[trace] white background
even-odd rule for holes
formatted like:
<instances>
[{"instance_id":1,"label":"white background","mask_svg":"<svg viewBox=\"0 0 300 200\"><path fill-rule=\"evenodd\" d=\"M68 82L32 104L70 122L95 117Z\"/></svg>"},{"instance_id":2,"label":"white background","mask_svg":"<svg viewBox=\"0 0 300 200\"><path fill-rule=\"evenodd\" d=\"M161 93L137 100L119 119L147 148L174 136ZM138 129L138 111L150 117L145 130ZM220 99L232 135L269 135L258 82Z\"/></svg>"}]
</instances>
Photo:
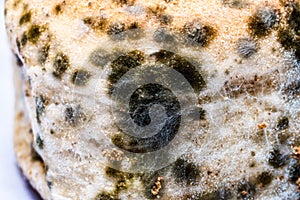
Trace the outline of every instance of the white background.
<instances>
[{"instance_id":1,"label":"white background","mask_svg":"<svg viewBox=\"0 0 300 200\"><path fill-rule=\"evenodd\" d=\"M12 140L13 135L14 103L14 92L13 83L12 64L13 57L10 51L6 35L4 23L4 0L0 0L0 68L0 200L34 200L38 199L28 188L26 181L22 177L20 172L17 166L16 161L14 156Z\"/></svg>"}]
</instances>

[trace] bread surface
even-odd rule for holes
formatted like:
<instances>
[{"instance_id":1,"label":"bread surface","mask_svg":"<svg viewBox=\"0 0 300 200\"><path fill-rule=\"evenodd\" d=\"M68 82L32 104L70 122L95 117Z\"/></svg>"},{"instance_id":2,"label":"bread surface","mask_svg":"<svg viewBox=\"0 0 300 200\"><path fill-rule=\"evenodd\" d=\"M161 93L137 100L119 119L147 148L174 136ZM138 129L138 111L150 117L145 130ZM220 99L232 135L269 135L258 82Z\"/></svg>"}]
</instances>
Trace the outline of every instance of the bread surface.
<instances>
[{"instance_id":1,"label":"bread surface","mask_svg":"<svg viewBox=\"0 0 300 200\"><path fill-rule=\"evenodd\" d=\"M297 152L299 144L299 94L300 72L299 68L300 50L300 2L279 0L159 0L145 1L139 0L77 1L7 0L5 12L7 33L14 53L20 58L24 65L21 70L23 82L16 92L22 91L23 97L17 97L17 102L24 102L26 107L17 106L16 117L15 150L20 166L33 185L45 199L61 200L74 199L220 199L299 199L299 156ZM114 94L124 84L140 84L151 78L147 74L156 78L154 88L141 87L147 91L163 91L156 85L165 83L167 87L162 87L167 96L160 96L164 101L181 102L180 106L171 107L180 111L167 119L180 119L180 132L165 131L175 138L170 149L160 152L160 147L169 147L163 141L158 145L142 140L134 140L117 125L122 120L124 103L117 102L121 94ZM152 153L155 159L143 161L138 160ZM33 150L40 161L32 162L30 156ZM199 109L195 115L189 113L195 105ZM142 100L144 93L135 92ZM168 107L178 105L165 103ZM136 121L141 124L147 121Z\"/></svg>"}]
</instances>

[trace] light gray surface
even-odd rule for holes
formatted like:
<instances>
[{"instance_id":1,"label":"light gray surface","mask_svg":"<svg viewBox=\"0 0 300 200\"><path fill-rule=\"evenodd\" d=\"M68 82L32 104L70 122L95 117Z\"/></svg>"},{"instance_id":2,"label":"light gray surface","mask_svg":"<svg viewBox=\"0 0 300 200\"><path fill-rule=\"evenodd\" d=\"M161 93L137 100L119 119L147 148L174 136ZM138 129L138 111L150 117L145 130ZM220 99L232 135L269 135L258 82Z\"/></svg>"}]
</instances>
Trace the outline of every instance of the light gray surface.
<instances>
[{"instance_id":1,"label":"light gray surface","mask_svg":"<svg viewBox=\"0 0 300 200\"><path fill-rule=\"evenodd\" d=\"M4 23L4 0L0 0L1 5L0 6L0 63L1 65L0 82L0 138L1 136L0 143L0 199L7 200L30 200L34 199L29 192L25 182L23 180L17 167L15 158L14 156L12 140L13 134L13 118L14 110L13 112L14 100L13 81L12 66L11 61L12 63L13 58L11 54L6 35Z\"/></svg>"}]
</instances>

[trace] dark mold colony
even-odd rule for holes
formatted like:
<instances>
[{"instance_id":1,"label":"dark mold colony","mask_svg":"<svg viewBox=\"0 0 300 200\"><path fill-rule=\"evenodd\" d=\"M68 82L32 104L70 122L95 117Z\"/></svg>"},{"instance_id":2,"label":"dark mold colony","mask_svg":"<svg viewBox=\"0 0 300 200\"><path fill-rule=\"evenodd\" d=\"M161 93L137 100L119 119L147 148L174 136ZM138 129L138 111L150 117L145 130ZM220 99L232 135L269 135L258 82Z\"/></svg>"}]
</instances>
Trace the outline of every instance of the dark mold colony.
<instances>
[{"instance_id":1,"label":"dark mold colony","mask_svg":"<svg viewBox=\"0 0 300 200\"><path fill-rule=\"evenodd\" d=\"M111 54L107 52L102 49L97 49L95 50L91 53L89 57L89 61L95 66L100 67L104 67L110 60L112 56Z\"/></svg>"},{"instance_id":2,"label":"dark mold colony","mask_svg":"<svg viewBox=\"0 0 300 200\"><path fill-rule=\"evenodd\" d=\"M186 200L227 200L232 199L233 195L231 191L225 188L220 188L222 189L218 189L211 192L198 193L196 194L188 195L183 199Z\"/></svg>"},{"instance_id":3,"label":"dark mold colony","mask_svg":"<svg viewBox=\"0 0 300 200\"><path fill-rule=\"evenodd\" d=\"M35 142L37 145L39 149L43 149L44 145L44 142L41 138L39 134L38 134L35 140Z\"/></svg>"},{"instance_id":4,"label":"dark mold colony","mask_svg":"<svg viewBox=\"0 0 300 200\"><path fill-rule=\"evenodd\" d=\"M298 180L299 182L300 174L300 165L299 160L293 159L292 158L289 168L289 179L292 183L297 184L298 184L299 187L300 185L300 183L297 183Z\"/></svg>"},{"instance_id":5,"label":"dark mold colony","mask_svg":"<svg viewBox=\"0 0 300 200\"><path fill-rule=\"evenodd\" d=\"M44 32L46 28L38 25L31 25L27 31L22 34L21 38L21 42L17 39L16 43L17 42L18 49L20 52L21 46L21 45L24 46L28 43L26 42L32 42L30 43L36 44L38 41L42 33L43 32Z\"/></svg>"},{"instance_id":6,"label":"dark mold colony","mask_svg":"<svg viewBox=\"0 0 300 200\"><path fill-rule=\"evenodd\" d=\"M41 34L44 30L44 28L40 26L36 25L32 25L27 32L27 40L30 42L35 43L33 44L37 43L39 38Z\"/></svg>"},{"instance_id":7,"label":"dark mold colony","mask_svg":"<svg viewBox=\"0 0 300 200\"><path fill-rule=\"evenodd\" d=\"M283 93L287 94L287 99L294 99L294 97L297 97L300 93L300 80L297 80L296 78L296 80L290 83L286 84L284 88L283 89Z\"/></svg>"},{"instance_id":8,"label":"dark mold colony","mask_svg":"<svg viewBox=\"0 0 300 200\"><path fill-rule=\"evenodd\" d=\"M29 22L30 22L31 18L31 16L32 16L30 11L28 12L27 12L24 14L22 16L19 21L19 24L20 26Z\"/></svg>"},{"instance_id":9,"label":"dark mold colony","mask_svg":"<svg viewBox=\"0 0 300 200\"><path fill-rule=\"evenodd\" d=\"M285 9L288 14L287 15L284 20L286 21L286 25L280 27L279 31L277 36L279 41L284 49L293 52L295 56L299 61L300 57L300 40L298 39L300 35L300 9L299 5L300 4L295 1L282 1L282 5Z\"/></svg>"},{"instance_id":10,"label":"dark mold colony","mask_svg":"<svg viewBox=\"0 0 300 200\"><path fill-rule=\"evenodd\" d=\"M167 28L160 28L158 29L157 29L154 33L153 37L155 42L162 43L162 42L169 43L173 43L174 41L174 37L169 33L168 32L166 29Z\"/></svg>"},{"instance_id":11,"label":"dark mold colony","mask_svg":"<svg viewBox=\"0 0 300 200\"><path fill-rule=\"evenodd\" d=\"M238 195L238 199L254 199L254 197L256 193L256 188L254 184L249 182L245 180L244 180L240 182L237 187Z\"/></svg>"},{"instance_id":12,"label":"dark mold colony","mask_svg":"<svg viewBox=\"0 0 300 200\"><path fill-rule=\"evenodd\" d=\"M162 63L172 68L183 75L188 81L193 88L196 93L200 92L206 85L206 84L200 73L197 71L195 66L194 66L189 62L183 58L177 55L172 52L162 50L151 55L156 58L157 61Z\"/></svg>"},{"instance_id":13,"label":"dark mold colony","mask_svg":"<svg viewBox=\"0 0 300 200\"><path fill-rule=\"evenodd\" d=\"M288 162L289 156L287 155L283 155L278 148L274 148L269 154L267 157L268 157L268 163L275 168L278 168L283 166Z\"/></svg>"},{"instance_id":14,"label":"dark mold colony","mask_svg":"<svg viewBox=\"0 0 300 200\"><path fill-rule=\"evenodd\" d=\"M91 76L92 75L88 72L84 70L78 70L74 72L72 76L71 82L76 85L79 86L85 86Z\"/></svg>"},{"instance_id":15,"label":"dark mold colony","mask_svg":"<svg viewBox=\"0 0 300 200\"><path fill-rule=\"evenodd\" d=\"M107 33L113 41L114 40L124 40L126 35L125 31L126 29L125 23L119 22L115 22L117 23L110 24L108 29Z\"/></svg>"},{"instance_id":16,"label":"dark mold colony","mask_svg":"<svg viewBox=\"0 0 300 200\"><path fill-rule=\"evenodd\" d=\"M172 16L166 14L162 14L158 16L158 18L159 22L163 25L167 25L171 24L173 20L172 17Z\"/></svg>"},{"instance_id":17,"label":"dark mold colony","mask_svg":"<svg viewBox=\"0 0 300 200\"><path fill-rule=\"evenodd\" d=\"M53 76L59 79L62 77L62 76L70 66L69 59L66 55L62 53L58 53L55 58L53 62L53 66L54 70L52 74L53 74Z\"/></svg>"},{"instance_id":18,"label":"dark mold colony","mask_svg":"<svg viewBox=\"0 0 300 200\"><path fill-rule=\"evenodd\" d=\"M131 6L134 5L135 1L136 0L112 0L113 3L116 3L122 6L127 5L127 6Z\"/></svg>"},{"instance_id":19,"label":"dark mold colony","mask_svg":"<svg viewBox=\"0 0 300 200\"><path fill-rule=\"evenodd\" d=\"M27 44L27 34L28 33L24 32L21 37L21 43L20 47L21 45L24 46ZM18 46L19 46L19 45L18 44ZM20 51L20 48L19 49Z\"/></svg>"},{"instance_id":20,"label":"dark mold colony","mask_svg":"<svg viewBox=\"0 0 300 200\"><path fill-rule=\"evenodd\" d=\"M102 192L96 196L95 200L120 200L118 197L120 192L127 189L128 187L137 175L137 174L128 173L120 171L110 167L106 167L105 174L110 178L114 179L115 182L114 189L113 191L109 193L105 192Z\"/></svg>"},{"instance_id":21,"label":"dark mold colony","mask_svg":"<svg viewBox=\"0 0 300 200\"><path fill-rule=\"evenodd\" d=\"M102 17L87 17L83 19L84 24L88 25L90 27L95 30L105 30L105 29L107 25L107 19L106 19Z\"/></svg>"},{"instance_id":22,"label":"dark mold colony","mask_svg":"<svg viewBox=\"0 0 300 200\"><path fill-rule=\"evenodd\" d=\"M288 117L284 116L285 117L280 118L278 121L276 128L276 130L281 131L287 129L289 125L289 121Z\"/></svg>"},{"instance_id":23,"label":"dark mold colony","mask_svg":"<svg viewBox=\"0 0 300 200\"><path fill-rule=\"evenodd\" d=\"M177 159L173 165L172 169L172 173L174 176L176 181L179 182L184 183L188 185L194 185L197 183L197 179L199 176L199 170L197 166L193 163L187 161L187 160L180 158L178 159Z\"/></svg>"},{"instance_id":24,"label":"dark mold colony","mask_svg":"<svg viewBox=\"0 0 300 200\"><path fill-rule=\"evenodd\" d=\"M247 1L245 0L221 0L222 4L231 8L239 9L244 8L247 6Z\"/></svg>"},{"instance_id":25,"label":"dark mold colony","mask_svg":"<svg viewBox=\"0 0 300 200\"><path fill-rule=\"evenodd\" d=\"M268 185L272 182L273 176L271 172L265 172L261 173L257 178L257 181L259 185L262 185L260 186L264 187Z\"/></svg>"},{"instance_id":26,"label":"dark mold colony","mask_svg":"<svg viewBox=\"0 0 300 200\"><path fill-rule=\"evenodd\" d=\"M42 158L37 152L34 148L31 142L31 160L34 162L39 162L44 163L43 159Z\"/></svg>"},{"instance_id":27,"label":"dark mold colony","mask_svg":"<svg viewBox=\"0 0 300 200\"><path fill-rule=\"evenodd\" d=\"M145 138L141 138L130 136L125 134L119 135L113 138L112 142L117 146L128 151L136 153L143 153L155 151L162 148L168 144L176 135L178 131L181 119L180 108L180 104L177 99L175 95L168 89L158 84L148 84L139 88L131 95L129 105L129 112L130 116L134 121L136 125L143 127L151 123L151 119L149 115L149 111L152 105L159 104L165 108L167 117L164 125L158 133L150 137Z\"/></svg>"},{"instance_id":28,"label":"dark mold colony","mask_svg":"<svg viewBox=\"0 0 300 200\"><path fill-rule=\"evenodd\" d=\"M65 112L65 120L69 125L73 126L77 126L80 122L85 120L85 117L82 111L81 110L80 106L69 106L65 109L64 114Z\"/></svg>"},{"instance_id":29,"label":"dark mold colony","mask_svg":"<svg viewBox=\"0 0 300 200\"><path fill-rule=\"evenodd\" d=\"M40 50L39 48L38 55L38 62L42 65L44 65L47 60L49 54L50 46L48 45L43 46Z\"/></svg>"},{"instance_id":30,"label":"dark mold colony","mask_svg":"<svg viewBox=\"0 0 300 200\"><path fill-rule=\"evenodd\" d=\"M48 102L41 94L39 97L38 95L35 99L36 107L36 118L38 123L41 123L41 117L44 113L45 109L45 107L48 103Z\"/></svg>"},{"instance_id":31,"label":"dark mold colony","mask_svg":"<svg viewBox=\"0 0 300 200\"><path fill-rule=\"evenodd\" d=\"M208 25L203 24L199 22L192 22L186 24L183 29L183 33L185 36L185 42L186 44L191 46L206 47L216 35L216 30L212 27Z\"/></svg>"},{"instance_id":32,"label":"dark mold colony","mask_svg":"<svg viewBox=\"0 0 300 200\"><path fill-rule=\"evenodd\" d=\"M112 86L109 87L111 92L114 84L118 82L118 81L125 73L134 68L141 65L144 60L144 53L140 51L136 50L120 56L111 63L112 72L109 74L108 79L110 83Z\"/></svg>"},{"instance_id":33,"label":"dark mold colony","mask_svg":"<svg viewBox=\"0 0 300 200\"><path fill-rule=\"evenodd\" d=\"M243 58L248 58L255 54L258 50L258 45L256 41L252 38L248 38L242 38L238 40L237 45L237 51L239 55Z\"/></svg>"},{"instance_id":34,"label":"dark mold colony","mask_svg":"<svg viewBox=\"0 0 300 200\"><path fill-rule=\"evenodd\" d=\"M119 194L123 191L128 189L132 184L134 180L140 180L143 185L143 192L146 198L149 199L156 199L162 197L164 193L165 183L164 185L163 176L165 175L167 167L160 170L154 172L142 173L129 173L120 171L113 168L107 167L106 168L105 173L107 176L115 181L114 188L110 193L104 192L102 192L98 195L97 195L96 199L106 199L104 198L113 199L119 199Z\"/></svg>"},{"instance_id":35,"label":"dark mold colony","mask_svg":"<svg viewBox=\"0 0 300 200\"><path fill-rule=\"evenodd\" d=\"M163 176L164 176L166 172L165 168L155 172L147 173L140 175L140 179L143 184L144 188L145 188L144 193L145 197L148 199L156 199L163 196L164 194L165 182L164 184Z\"/></svg>"},{"instance_id":36,"label":"dark mold colony","mask_svg":"<svg viewBox=\"0 0 300 200\"><path fill-rule=\"evenodd\" d=\"M62 3L58 4L55 6L54 6L53 10L54 14L58 15L62 13L63 11L63 9L66 4L66 3L64 0Z\"/></svg>"},{"instance_id":37,"label":"dark mold colony","mask_svg":"<svg viewBox=\"0 0 300 200\"><path fill-rule=\"evenodd\" d=\"M117 146L132 152L144 152L153 151L162 147L167 144L173 139L177 132L178 126L180 122L180 108L176 98L172 92L160 85L154 84L150 84L140 88L135 91L130 100L130 109L131 117L138 126L144 126L150 124L150 118L148 114L150 106L154 103L162 104L167 110L168 119L172 117L173 121L167 120L164 127L162 128L160 132L153 136L148 138L140 138L132 137L121 132L123 134L115 134L112 138L112 142ZM205 82L200 74L193 65L181 57L171 52L166 51L161 51L150 55L155 57L156 61L164 64L174 69L183 75L190 83L195 91L198 92L205 86ZM110 83L109 88L112 93L114 86L123 75L130 70L142 64L144 60L144 54L139 51L134 51L120 56L111 63L112 71L108 77ZM201 118L205 117L205 111L199 110ZM140 98L142 93L147 98ZM135 112L135 116L131 114ZM168 110L173 111L175 112L169 112ZM154 94L160 94L158 95L152 95Z\"/></svg>"},{"instance_id":38,"label":"dark mold colony","mask_svg":"<svg viewBox=\"0 0 300 200\"><path fill-rule=\"evenodd\" d=\"M95 198L94 200L122 200L118 198L113 195L112 195L108 193L105 192L98 194Z\"/></svg>"},{"instance_id":39,"label":"dark mold colony","mask_svg":"<svg viewBox=\"0 0 300 200\"><path fill-rule=\"evenodd\" d=\"M257 11L256 12L254 15L249 18L248 27L251 35L259 38L264 37L270 34L272 29L278 24L279 20L278 12L276 10L269 8L265 8Z\"/></svg>"},{"instance_id":40,"label":"dark mold colony","mask_svg":"<svg viewBox=\"0 0 300 200\"><path fill-rule=\"evenodd\" d=\"M140 39L143 35L143 31L141 27L140 29L140 25L136 22L134 22L130 24L128 28L127 35L129 39L136 40Z\"/></svg>"}]
</instances>

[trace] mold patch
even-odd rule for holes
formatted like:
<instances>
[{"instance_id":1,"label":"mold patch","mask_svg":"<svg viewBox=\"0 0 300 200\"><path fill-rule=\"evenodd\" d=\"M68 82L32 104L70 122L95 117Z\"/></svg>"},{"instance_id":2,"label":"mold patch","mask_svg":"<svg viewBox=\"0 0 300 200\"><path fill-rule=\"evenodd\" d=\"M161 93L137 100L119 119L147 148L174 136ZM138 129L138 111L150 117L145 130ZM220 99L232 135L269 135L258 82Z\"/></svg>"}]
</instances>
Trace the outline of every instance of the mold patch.
<instances>
[{"instance_id":1,"label":"mold patch","mask_svg":"<svg viewBox=\"0 0 300 200\"><path fill-rule=\"evenodd\" d=\"M248 27L251 35L259 38L267 36L279 21L279 16L277 11L271 8L266 8L256 11L256 13L254 15L249 18Z\"/></svg>"},{"instance_id":2,"label":"mold patch","mask_svg":"<svg viewBox=\"0 0 300 200\"><path fill-rule=\"evenodd\" d=\"M268 163L275 168L278 168L284 166L287 162L289 157L287 156L289 155L285 155L281 154L280 150L278 148L274 148L268 155Z\"/></svg>"},{"instance_id":3,"label":"mold patch","mask_svg":"<svg viewBox=\"0 0 300 200\"><path fill-rule=\"evenodd\" d=\"M277 37L278 37L278 40L282 46L285 50L292 51L297 59L299 60L300 58L300 42L298 38L299 38L300 34L299 35L300 25L300 10L299 3L297 3L293 1L292 1L288 3L281 2L284 6L287 13L288 13L285 19L285 20L287 24L279 29Z\"/></svg>"},{"instance_id":4,"label":"mold patch","mask_svg":"<svg viewBox=\"0 0 300 200\"><path fill-rule=\"evenodd\" d=\"M237 188L238 193L238 197L242 199L254 199L254 195L256 194L256 189L255 185L247 181L244 180L240 182Z\"/></svg>"},{"instance_id":5,"label":"mold patch","mask_svg":"<svg viewBox=\"0 0 300 200\"><path fill-rule=\"evenodd\" d=\"M113 87L114 84L118 82L118 81L125 73L129 71L129 70L141 65L144 60L144 53L140 51L136 50L125 54L123 54L113 61L112 60L111 66L112 70L108 77L108 79L111 85L109 88L110 88L110 92L112 91Z\"/></svg>"},{"instance_id":6,"label":"mold patch","mask_svg":"<svg viewBox=\"0 0 300 200\"><path fill-rule=\"evenodd\" d=\"M272 182L273 176L271 172L265 172L261 173L257 178L257 181L259 185L263 187L268 185Z\"/></svg>"},{"instance_id":7,"label":"mold patch","mask_svg":"<svg viewBox=\"0 0 300 200\"><path fill-rule=\"evenodd\" d=\"M248 58L255 54L258 50L258 45L254 39L252 38L244 37L246 38L240 38L237 42L237 51L239 55L243 58Z\"/></svg>"},{"instance_id":8,"label":"mold patch","mask_svg":"<svg viewBox=\"0 0 300 200\"><path fill-rule=\"evenodd\" d=\"M42 65L44 65L47 60L49 54L50 46L48 45L43 46L40 50L39 48L38 55L38 62Z\"/></svg>"},{"instance_id":9,"label":"mold patch","mask_svg":"<svg viewBox=\"0 0 300 200\"><path fill-rule=\"evenodd\" d=\"M216 30L212 27L208 25L203 24L200 22L198 22L194 21L196 22L191 22L186 24L183 29L183 32L185 36L185 43L190 46L194 46L205 47L210 43L215 36L216 34Z\"/></svg>"},{"instance_id":10,"label":"mold patch","mask_svg":"<svg viewBox=\"0 0 300 200\"><path fill-rule=\"evenodd\" d=\"M94 50L90 55L89 57L89 61L95 66L100 67L104 67L108 62L112 60L113 56L104 50L99 48L99 49Z\"/></svg>"},{"instance_id":11,"label":"mold patch","mask_svg":"<svg viewBox=\"0 0 300 200\"><path fill-rule=\"evenodd\" d=\"M165 110L167 116L164 125L157 134L146 138L141 138L128 135L123 133L121 134L117 134L113 137L112 142L117 146L128 151L136 153L143 153L155 151L162 148L168 144L176 135L178 131L180 124L181 119L180 104L178 100L174 94L169 89L162 86L158 84L147 84L140 87L131 95L129 105L129 113L135 124L141 127L147 126L151 123L151 119L149 113L150 107L156 104L163 106Z\"/></svg>"},{"instance_id":12,"label":"mold patch","mask_svg":"<svg viewBox=\"0 0 300 200\"><path fill-rule=\"evenodd\" d=\"M53 9L54 14L57 15L61 14L63 11L63 9L66 3L64 0L63 2L54 6Z\"/></svg>"},{"instance_id":13,"label":"mold patch","mask_svg":"<svg viewBox=\"0 0 300 200\"><path fill-rule=\"evenodd\" d=\"M97 30L105 30L105 29L107 25L107 19L106 19L102 17L87 17L82 20L84 23L85 24L90 27L94 30L96 31Z\"/></svg>"},{"instance_id":14,"label":"mold patch","mask_svg":"<svg viewBox=\"0 0 300 200\"><path fill-rule=\"evenodd\" d=\"M276 128L276 130L281 131L287 129L289 126L289 121L288 117L284 116L285 117L280 118L278 121Z\"/></svg>"},{"instance_id":15,"label":"mold patch","mask_svg":"<svg viewBox=\"0 0 300 200\"><path fill-rule=\"evenodd\" d=\"M125 30L126 28L125 23L120 22L118 23L114 23L109 25L107 33L113 41L114 40L124 40L126 35Z\"/></svg>"},{"instance_id":16,"label":"mold patch","mask_svg":"<svg viewBox=\"0 0 300 200\"><path fill-rule=\"evenodd\" d=\"M30 11L28 12L27 12L24 14L22 16L19 21L19 24L20 26L29 22L30 22L31 18L32 15Z\"/></svg>"},{"instance_id":17,"label":"mold patch","mask_svg":"<svg viewBox=\"0 0 300 200\"><path fill-rule=\"evenodd\" d=\"M35 140L35 144L36 143L38 148L41 149L45 148L44 147L44 142L41 138L39 134L38 134Z\"/></svg>"},{"instance_id":18,"label":"mold patch","mask_svg":"<svg viewBox=\"0 0 300 200\"><path fill-rule=\"evenodd\" d=\"M65 117L65 121L70 125L75 127L76 126L80 123L80 122L85 120L85 117L82 111L81 110L80 106L70 106L66 107L66 108L64 112Z\"/></svg>"},{"instance_id":19,"label":"mold patch","mask_svg":"<svg viewBox=\"0 0 300 200\"><path fill-rule=\"evenodd\" d=\"M181 158L178 158L173 165L172 169L172 173L175 177L175 180L178 182L183 182L187 184L188 185L192 185L196 184L197 179L199 176L199 170L197 166L193 163L189 162L188 161Z\"/></svg>"},{"instance_id":20,"label":"mold patch","mask_svg":"<svg viewBox=\"0 0 300 200\"><path fill-rule=\"evenodd\" d=\"M52 74L53 74L53 76L59 79L62 77L62 76L70 66L69 59L66 55L62 53L58 53L55 58L53 64L53 66L54 70Z\"/></svg>"},{"instance_id":21,"label":"mold patch","mask_svg":"<svg viewBox=\"0 0 300 200\"><path fill-rule=\"evenodd\" d=\"M134 5L134 4L136 0L112 0L112 2L120 5L123 6L125 5L130 6Z\"/></svg>"},{"instance_id":22,"label":"mold patch","mask_svg":"<svg viewBox=\"0 0 300 200\"><path fill-rule=\"evenodd\" d=\"M159 28L159 29L155 31L153 37L155 42L161 43L163 42L167 43L171 43L174 42L174 37L169 33L168 32L165 28Z\"/></svg>"},{"instance_id":23,"label":"mold patch","mask_svg":"<svg viewBox=\"0 0 300 200\"><path fill-rule=\"evenodd\" d=\"M78 86L82 86L86 85L86 84L91 76L91 74L85 70L78 70L74 72L72 76L72 80L71 78L72 83Z\"/></svg>"},{"instance_id":24,"label":"mold patch","mask_svg":"<svg viewBox=\"0 0 300 200\"><path fill-rule=\"evenodd\" d=\"M240 9L244 8L248 5L247 0L221 0L223 5L227 6L231 8Z\"/></svg>"},{"instance_id":25,"label":"mold patch","mask_svg":"<svg viewBox=\"0 0 300 200\"><path fill-rule=\"evenodd\" d=\"M162 169L155 172L147 173L146 173L141 176L141 180L144 186L145 190L144 194L147 199L154 199L161 198L164 194L165 183L163 179L163 177L165 173L165 169Z\"/></svg>"},{"instance_id":26,"label":"mold patch","mask_svg":"<svg viewBox=\"0 0 300 200\"><path fill-rule=\"evenodd\" d=\"M164 50L159 51L151 55L155 57L157 61L162 63L172 68L183 75L188 81L191 85L195 92L200 92L206 85L206 84L200 73L196 70L195 66L183 58L171 52Z\"/></svg>"},{"instance_id":27,"label":"mold patch","mask_svg":"<svg viewBox=\"0 0 300 200\"><path fill-rule=\"evenodd\" d=\"M41 117L44 113L45 109L45 107L48 103L48 101L41 95L36 97L35 96L36 110L36 118L38 123L41 123Z\"/></svg>"},{"instance_id":28,"label":"mold patch","mask_svg":"<svg viewBox=\"0 0 300 200\"><path fill-rule=\"evenodd\" d=\"M32 44L36 44L38 42L39 38L40 37L42 32L45 31L45 28L42 27L38 25L32 25L28 30L26 34L27 38L28 41L34 43Z\"/></svg>"}]
</instances>

